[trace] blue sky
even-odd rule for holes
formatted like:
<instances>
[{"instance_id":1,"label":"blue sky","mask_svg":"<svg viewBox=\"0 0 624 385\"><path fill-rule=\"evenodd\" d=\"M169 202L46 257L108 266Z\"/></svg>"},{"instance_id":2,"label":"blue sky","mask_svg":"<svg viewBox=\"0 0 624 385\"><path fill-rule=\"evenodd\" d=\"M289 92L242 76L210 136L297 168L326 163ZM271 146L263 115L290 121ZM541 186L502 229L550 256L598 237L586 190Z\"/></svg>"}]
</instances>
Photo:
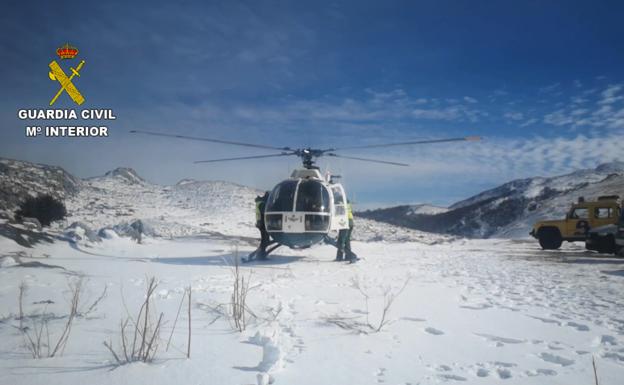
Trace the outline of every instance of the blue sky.
<instances>
[{"instance_id":1,"label":"blue sky","mask_svg":"<svg viewBox=\"0 0 624 385\"><path fill-rule=\"evenodd\" d=\"M451 136L484 135L484 142L344 152L352 156L365 156L410 163L409 169L332 159L319 164L343 175L354 200L364 208L411 202L448 204L514 178L557 174L621 158L619 141L624 130L624 3L613 1L484 1L288 2L258 1L150 2L15 2L8 4L0 18L3 96L0 100L0 156L59 165L81 177L97 175L117 166L131 166L152 182L171 184L182 178L221 179L268 189L297 165L297 161L274 160L194 166L193 160L267 152L131 135L128 130L139 129L288 146L342 146ZM45 108L57 86L47 78L47 66L58 46L66 42L77 46L86 64L76 84L86 97L84 108L113 108L119 120L109 124L111 136L105 139L78 139L24 138L24 124L15 114L19 108ZM73 108L65 94L59 101L59 108Z\"/></svg>"}]
</instances>

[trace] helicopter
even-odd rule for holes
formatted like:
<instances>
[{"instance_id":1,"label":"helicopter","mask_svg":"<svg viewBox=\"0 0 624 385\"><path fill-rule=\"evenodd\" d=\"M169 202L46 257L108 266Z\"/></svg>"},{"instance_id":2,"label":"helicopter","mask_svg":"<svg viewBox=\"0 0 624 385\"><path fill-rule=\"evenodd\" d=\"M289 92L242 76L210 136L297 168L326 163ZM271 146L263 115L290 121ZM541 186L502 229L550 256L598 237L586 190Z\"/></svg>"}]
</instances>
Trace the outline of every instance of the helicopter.
<instances>
[{"instance_id":1,"label":"helicopter","mask_svg":"<svg viewBox=\"0 0 624 385\"><path fill-rule=\"evenodd\" d=\"M391 147L481 140L480 136L472 136L441 139L419 140L391 143L353 146L327 149L281 147L233 141L139 130L131 130L132 133L198 141L278 151L280 153L194 161L195 164L295 156L301 159L302 167L292 171L290 177L278 183L269 194L264 213L264 226L271 239L266 249L266 256L282 245L294 249L305 249L324 242L336 245L335 241L330 237L330 233L348 228L347 195L343 185L336 180L337 176L324 177L315 162L319 157L329 157L404 167L410 166L409 164L376 159L348 156L335 153L341 151ZM242 261L249 261L253 259L261 248L259 248Z\"/></svg>"}]
</instances>

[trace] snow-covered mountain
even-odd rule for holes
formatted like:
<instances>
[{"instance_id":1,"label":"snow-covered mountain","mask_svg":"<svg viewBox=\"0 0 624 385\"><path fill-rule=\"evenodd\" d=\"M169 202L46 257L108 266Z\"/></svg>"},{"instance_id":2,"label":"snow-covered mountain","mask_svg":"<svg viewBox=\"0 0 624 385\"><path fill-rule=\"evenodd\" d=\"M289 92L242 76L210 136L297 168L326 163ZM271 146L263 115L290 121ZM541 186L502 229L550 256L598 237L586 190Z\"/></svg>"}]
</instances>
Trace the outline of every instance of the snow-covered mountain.
<instances>
[{"instance_id":1,"label":"snow-covered mountain","mask_svg":"<svg viewBox=\"0 0 624 385\"><path fill-rule=\"evenodd\" d=\"M443 213L448 211L448 208L427 204L418 204L416 205L412 205L408 206L407 215L431 215Z\"/></svg>"},{"instance_id":2,"label":"snow-covered mountain","mask_svg":"<svg viewBox=\"0 0 624 385\"><path fill-rule=\"evenodd\" d=\"M11 218L18 204L28 196L47 193L65 201L68 213L66 219L53 224L59 231L75 222L80 222L96 232L100 229L123 226L140 219L153 235L171 237L205 234L225 237L248 238L252 243L259 233L255 227L255 206L254 199L262 191L233 183L220 181L198 181L184 178L173 186L165 186L149 183L130 168L117 168L101 176L84 179L77 178L60 168L7 159L1 159L0 168L0 208L5 218ZM437 243L451 238L363 219L357 223L354 239L370 241L390 240L395 241L416 241L426 243Z\"/></svg>"},{"instance_id":3,"label":"snow-covered mountain","mask_svg":"<svg viewBox=\"0 0 624 385\"><path fill-rule=\"evenodd\" d=\"M498 237L526 237L533 223L539 220L563 218L571 203L582 197L590 199L603 195L622 195L624 191L624 162L613 162L600 165L594 169L579 170L565 175L553 177L538 177L515 180L486 191L450 206L449 210L431 215L424 213L414 213L412 206L401 206L364 212L359 214L367 218L421 230L479 238Z\"/></svg>"},{"instance_id":4,"label":"snow-covered mountain","mask_svg":"<svg viewBox=\"0 0 624 385\"><path fill-rule=\"evenodd\" d=\"M48 194L53 196L58 199L64 199L77 194L81 187L82 181L68 173L60 167L32 163L2 158L0 158L0 217L7 216L9 212L13 211L25 198L42 194Z\"/></svg>"}]
</instances>

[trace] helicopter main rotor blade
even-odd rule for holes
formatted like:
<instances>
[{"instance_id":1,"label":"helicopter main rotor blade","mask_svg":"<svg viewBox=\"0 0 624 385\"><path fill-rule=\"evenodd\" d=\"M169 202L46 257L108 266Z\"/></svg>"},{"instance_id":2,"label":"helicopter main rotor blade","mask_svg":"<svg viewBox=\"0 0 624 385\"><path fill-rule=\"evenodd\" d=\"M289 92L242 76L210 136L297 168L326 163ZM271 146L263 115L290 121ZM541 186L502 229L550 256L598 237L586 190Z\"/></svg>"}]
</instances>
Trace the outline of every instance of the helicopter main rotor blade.
<instances>
[{"instance_id":1,"label":"helicopter main rotor blade","mask_svg":"<svg viewBox=\"0 0 624 385\"><path fill-rule=\"evenodd\" d=\"M356 149L362 149L375 148L388 147L410 145L426 144L439 143L451 142L468 141L480 141L482 137L476 136L469 136L467 137L451 138L441 139L423 140L402 142L382 144L364 145L338 148L326 150L327 151L338 151Z\"/></svg>"},{"instance_id":2,"label":"helicopter main rotor blade","mask_svg":"<svg viewBox=\"0 0 624 385\"><path fill-rule=\"evenodd\" d=\"M281 153L279 154L262 155L256 156L237 157L233 158L226 158L207 160L194 161L194 163L198 164L199 163L210 163L228 161L242 160L253 159L267 158L274 157L278 157L295 155L297 154L291 153Z\"/></svg>"},{"instance_id":3,"label":"helicopter main rotor blade","mask_svg":"<svg viewBox=\"0 0 624 385\"><path fill-rule=\"evenodd\" d=\"M377 163L393 165L400 166L409 166L409 164L394 162L381 160L365 158L355 157L340 155L332 153L327 153L326 156L355 160Z\"/></svg>"},{"instance_id":4,"label":"helicopter main rotor blade","mask_svg":"<svg viewBox=\"0 0 624 385\"><path fill-rule=\"evenodd\" d=\"M139 130L131 130L130 133L136 133L155 136L167 137L183 139L201 141L211 142L215 143L224 144L234 145L247 147L277 150L289 151L292 149L288 147L277 147L265 145L254 144L242 142L222 140L209 138L188 136L147 131Z\"/></svg>"}]
</instances>

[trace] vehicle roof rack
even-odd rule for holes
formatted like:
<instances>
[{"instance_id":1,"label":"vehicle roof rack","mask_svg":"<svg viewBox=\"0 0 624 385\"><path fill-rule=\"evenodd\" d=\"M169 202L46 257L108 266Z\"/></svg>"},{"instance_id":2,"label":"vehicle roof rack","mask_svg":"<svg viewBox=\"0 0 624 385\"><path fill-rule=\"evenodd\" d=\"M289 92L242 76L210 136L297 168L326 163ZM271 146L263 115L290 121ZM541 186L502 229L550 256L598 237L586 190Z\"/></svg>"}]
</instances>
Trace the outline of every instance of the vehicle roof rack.
<instances>
[{"instance_id":1,"label":"vehicle roof rack","mask_svg":"<svg viewBox=\"0 0 624 385\"><path fill-rule=\"evenodd\" d=\"M600 196L598 197L598 201L611 200L619 200L620 198L620 196L618 195L606 195L604 196Z\"/></svg>"}]
</instances>

